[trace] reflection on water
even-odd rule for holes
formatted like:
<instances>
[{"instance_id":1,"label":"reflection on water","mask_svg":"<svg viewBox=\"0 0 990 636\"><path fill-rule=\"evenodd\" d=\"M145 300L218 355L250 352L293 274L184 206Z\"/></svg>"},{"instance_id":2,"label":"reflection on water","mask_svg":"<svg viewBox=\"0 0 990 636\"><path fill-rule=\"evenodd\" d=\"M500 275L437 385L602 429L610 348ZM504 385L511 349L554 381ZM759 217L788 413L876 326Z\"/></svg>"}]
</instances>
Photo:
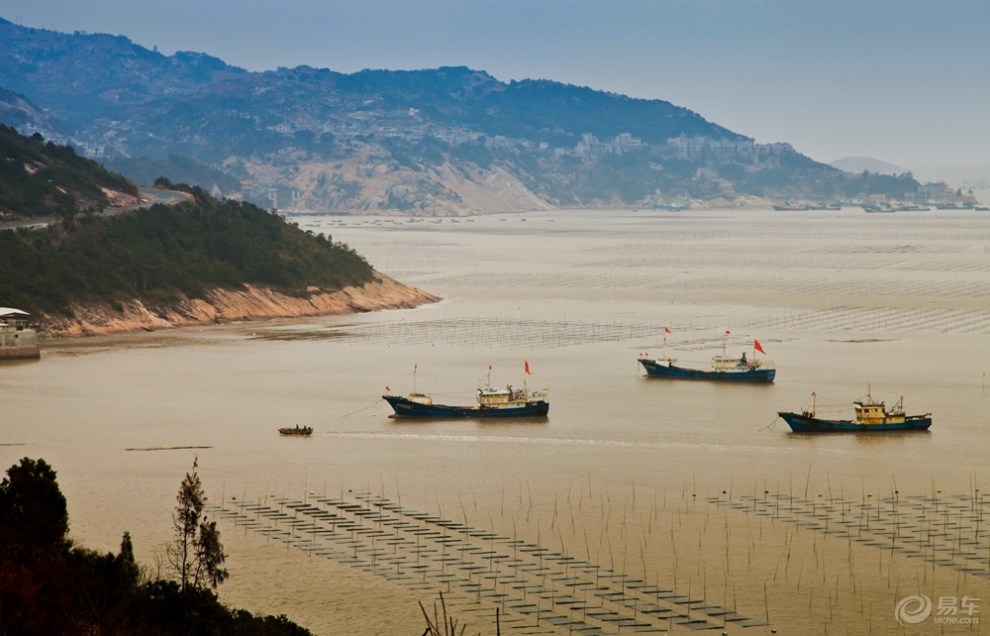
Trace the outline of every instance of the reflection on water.
<instances>
[{"instance_id":1,"label":"reflection on water","mask_svg":"<svg viewBox=\"0 0 990 636\"><path fill-rule=\"evenodd\" d=\"M163 553L178 485L195 458L221 528L232 579L220 590L225 601L260 612L286 614L320 634L419 633L421 600L429 608L440 590L470 633L494 633L494 608L500 608L502 633L692 633L703 625L734 633L903 633L893 609L907 595L990 597L990 539L987 528L987 451L990 288L986 247L990 229L978 213L863 214L857 211L819 213L574 211L472 219L468 224L335 221L332 232L385 273L445 298L431 307L353 316L226 325L45 344L40 363L0 366L4 402L0 454L6 468L24 456L43 457L54 466L70 505L71 534L93 549L117 550L123 531L131 531L140 561L150 565ZM550 416L537 421L395 420L381 393L428 392L442 403L469 403L490 372L494 383L550 387ZM805 407L814 391L819 411L846 417L866 390L891 403L903 394L908 412L933 412L934 425L927 434L792 434L775 413ZM645 379L636 360L641 353L675 356L685 366L707 366L714 354L748 352L757 338L779 370L772 386L744 386ZM278 426L312 425L311 439L280 438Z\"/></svg>"}]
</instances>

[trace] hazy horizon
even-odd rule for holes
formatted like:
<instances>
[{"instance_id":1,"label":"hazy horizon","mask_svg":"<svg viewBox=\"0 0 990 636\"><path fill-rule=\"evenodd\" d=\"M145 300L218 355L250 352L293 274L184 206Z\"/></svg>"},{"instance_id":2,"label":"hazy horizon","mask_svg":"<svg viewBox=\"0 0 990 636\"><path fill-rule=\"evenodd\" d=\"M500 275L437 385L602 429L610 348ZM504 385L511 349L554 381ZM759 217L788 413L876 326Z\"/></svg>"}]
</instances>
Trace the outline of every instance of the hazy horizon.
<instances>
[{"instance_id":1,"label":"hazy horizon","mask_svg":"<svg viewBox=\"0 0 990 636\"><path fill-rule=\"evenodd\" d=\"M990 19L990 3L966 0L943 4L929 0L879 0L868 3L848 1L774 0L757 4L717 0L703 3L675 0L610 3L552 0L543 2L430 0L410 4L383 0L275 3L269 0L159 3L94 0L83 5L65 0L10 0L2 17L28 27L124 35L139 45L170 55L181 49L206 53L238 66L255 71L306 65L347 73L373 68L396 70L464 66L490 73L499 80L546 79L640 98L667 100L761 143L785 142L824 164L847 157L867 157L899 166L922 180L944 180L957 187L962 179L990 179L990 127L983 122L983 106L990 101L990 85L977 79L990 49L984 30Z\"/></svg>"}]
</instances>

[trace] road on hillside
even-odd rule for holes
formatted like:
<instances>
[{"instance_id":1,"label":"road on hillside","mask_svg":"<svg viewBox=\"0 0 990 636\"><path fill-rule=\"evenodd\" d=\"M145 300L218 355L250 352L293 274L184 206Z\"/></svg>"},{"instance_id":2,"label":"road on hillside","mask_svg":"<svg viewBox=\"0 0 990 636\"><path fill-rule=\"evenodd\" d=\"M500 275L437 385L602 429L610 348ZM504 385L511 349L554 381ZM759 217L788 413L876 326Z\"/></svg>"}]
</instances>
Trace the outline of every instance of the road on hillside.
<instances>
[{"instance_id":1,"label":"road on hillside","mask_svg":"<svg viewBox=\"0 0 990 636\"><path fill-rule=\"evenodd\" d=\"M192 200L192 196L185 192L145 187L139 187L139 203L134 205L111 208L105 208L98 213L103 216L111 216L135 210L141 208L146 208L159 203L166 205L176 205L182 202ZM0 230L24 228L38 229L46 227L55 221L54 217L46 216L16 221L0 222Z\"/></svg>"}]
</instances>

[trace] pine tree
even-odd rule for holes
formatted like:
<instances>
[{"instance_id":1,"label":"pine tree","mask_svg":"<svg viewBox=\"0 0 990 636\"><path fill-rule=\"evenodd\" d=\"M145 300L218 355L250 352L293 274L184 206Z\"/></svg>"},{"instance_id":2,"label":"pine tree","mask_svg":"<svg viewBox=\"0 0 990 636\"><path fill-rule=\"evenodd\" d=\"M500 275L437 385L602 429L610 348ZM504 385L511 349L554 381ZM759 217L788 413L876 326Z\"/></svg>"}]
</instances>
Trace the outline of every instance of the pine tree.
<instances>
[{"instance_id":1,"label":"pine tree","mask_svg":"<svg viewBox=\"0 0 990 636\"><path fill-rule=\"evenodd\" d=\"M177 496L177 506L173 515L174 540L166 549L166 555L170 566L179 580L181 589L210 587L214 589L228 577L228 573L222 566L226 558L215 521L208 520L203 515L206 498L197 470L198 458L194 462L192 472L185 475Z\"/></svg>"}]
</instances>

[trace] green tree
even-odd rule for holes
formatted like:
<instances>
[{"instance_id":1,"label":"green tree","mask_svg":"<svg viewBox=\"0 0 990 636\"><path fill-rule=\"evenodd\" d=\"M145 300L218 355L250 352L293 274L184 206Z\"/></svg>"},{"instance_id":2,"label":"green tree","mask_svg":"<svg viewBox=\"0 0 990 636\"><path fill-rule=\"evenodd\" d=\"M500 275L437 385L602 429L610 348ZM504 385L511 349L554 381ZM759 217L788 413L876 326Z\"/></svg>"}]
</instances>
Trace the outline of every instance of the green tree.
<instances>
[{"instance_id":1,"label":"green tree","mask_svg":"<svg viewBox=\"0 0 990 636\"><path fill-rule=\"evenodd\" d=\"M208 585L215 590L229 575L227 570L222 567L226 557L220 539L220 535L215 521L204 521L200 524L195 546L196 562L196 567L193 578L195 586Z\"/></svg>"},{"instance_id":2,"label":"green tree","mask_svg":"<svg viewBox=\"0 0 990 636\"><path fill-rule=\"evenodd\" d=\"M175 535L173 542L165 549L168 562L179 581L182 593L189 589L215 588L228 577L228 573L222 566L226 558L215 521L208 520L203 515L206 498L197 470L198 462L197 458L193 464L193 471L185 475L177 496L177 506L173 515L173 528Z\"/></svg>"},{"instance_id":3,"label":"green tree","mask_svg":"<svg viewBox=\"0 0 990 636\"><path fill-rule=\"evenodd\" d=\"M66 501L57 484L55 471L43 460L24 459L10 468L0 485L0 634L26 634L59 633L65 626L63 614L60 610L65 593L67 571L65 557L69 544L67 540L68 518Z\"/></svg>"},{"instance_id":4,"label":"green tree","mask_svg":"<svg viewBox=\"0 0 990 636\"><path fill-rule=\"evenodd\" d=\"M34 460L26 457L7 471L7 475L0 484L0 548L16 547L20 551L25 551L61 549L68 527L68 517L66 501L58 486L54 469L42 459Z\"/></svg>"},{"instance_id":5,"label":"green tree","mask_svg":"<svg viewBox=\"0 0 990 636\"><path fill-rule=\"evenodd\" d=\"M133 588L137 587L141 576L141 572L134 555L132 539L129 532L125 531L122 538L120 554L115 557L115 563L119 572L123 587L129 588Z\"/></svg>"},{"instance_id":6,"label":"green tree","mask_svg":"<svg viewBox=\"0 0 990 636\"><path fill-rule=\"evenodd\" d=\"M254 636L307 636L311 633L281 616L255 616L243 610L232 610L221 604L209 586L215 587L228 576L221 566L225 558L215 523L201 518L205 498L196 470L184 480L176 517L186 519L196 531L190 533L188 589L171 580L143 581L143 572L136 562L130 533L124 532L119 554L97 552L75 544L68 537L67 503L56 482L54 470L43 460L24 459L10 468L0 484L0 635L69 634L168 636L175 634L238 634Z\"/></svg>"}]
</instances>

